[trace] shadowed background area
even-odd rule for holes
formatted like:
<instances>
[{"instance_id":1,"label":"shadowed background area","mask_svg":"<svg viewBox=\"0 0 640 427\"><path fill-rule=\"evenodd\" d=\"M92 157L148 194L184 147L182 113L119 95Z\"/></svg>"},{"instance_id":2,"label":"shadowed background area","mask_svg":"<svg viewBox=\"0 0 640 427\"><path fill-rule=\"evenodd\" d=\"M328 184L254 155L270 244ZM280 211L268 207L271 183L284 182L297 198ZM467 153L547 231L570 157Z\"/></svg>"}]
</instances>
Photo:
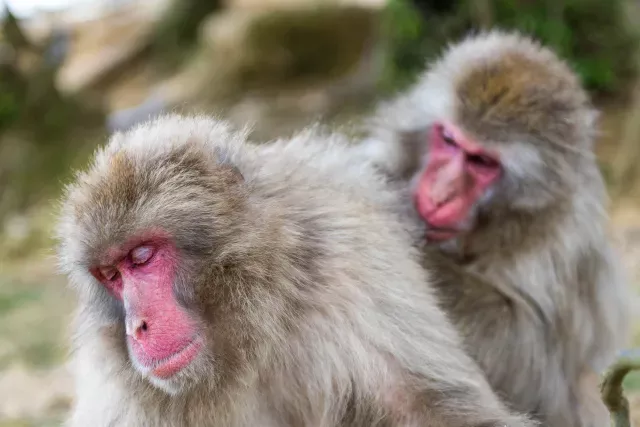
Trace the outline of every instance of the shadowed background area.
<instances>
[{"instance_id":1,"label":"shadowed background area","mask_svg":"<svg viewBox=\"0 0 640 427\"><path fill-rule=\"evenodd\" d=\"M427 61L437 55L445 45L471 31L489 27L516 28L538 37L570 62L604 114L597 154L612 196L611 223L634 290L634 346L640 346L640 116L640 1L634 0L154 0L12 0L2 10L0 40L0 427L57 426L70 406L73 386L64 365L73 299L56 271L51 248L51 229L56 200L73 167L80 166L111 131L124 129L163 111L219 113L238 125L253 124L252 138L259 141L288 134L312 122L321 121L349 132L376 102L407 88ZM633 425L640 427L640 374L625 380L633 408Z\"/></svg>"}]
</instances>

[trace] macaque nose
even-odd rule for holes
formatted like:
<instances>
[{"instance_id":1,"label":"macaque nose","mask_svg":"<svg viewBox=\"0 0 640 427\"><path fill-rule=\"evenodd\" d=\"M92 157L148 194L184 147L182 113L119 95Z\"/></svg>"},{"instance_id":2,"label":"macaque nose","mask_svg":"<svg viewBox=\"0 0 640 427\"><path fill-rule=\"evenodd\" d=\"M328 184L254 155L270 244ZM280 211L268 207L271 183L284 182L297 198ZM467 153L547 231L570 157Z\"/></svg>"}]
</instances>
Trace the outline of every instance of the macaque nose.
<instances>
[{"instance_id":1,"label":"macaque nose","mask_svg":"<svg viewBox=\"0 0 640 427\"><path fill-rule=\"evenodd\" d=\"M142 340L146 334L148 330L149 326L146 320L143 318L133 317L135 318L127 319L125 327L126 327L126 334L130 336L136 340Z\"/></svg>"},{"instance_id":2,"label":"macaque nose","mask_svg":"<svg viewBox=\"0 0 640 427\"><path fill-rule=\"evenodd\" d=\"M459 191L459 186L455 179L450 178L445 176L446 177L439 177L434 184L432 188L431 197L432 202L437 208L447 203L457 195Z\"/></svg>"},{"instance_id":3,"label":"macaque nose","mask_svg":"<svg viewBox=\"0 0 640 427\"><path fill-rule=\"evenodd\" d=\"M456 159L452 159L448 164L443 166L438 172L431 188L431 199L433 204L438 207L444 205L459 194L462 188L464 175L463 174L463 160L459 155Z\"/></svg>"}]
</instances>

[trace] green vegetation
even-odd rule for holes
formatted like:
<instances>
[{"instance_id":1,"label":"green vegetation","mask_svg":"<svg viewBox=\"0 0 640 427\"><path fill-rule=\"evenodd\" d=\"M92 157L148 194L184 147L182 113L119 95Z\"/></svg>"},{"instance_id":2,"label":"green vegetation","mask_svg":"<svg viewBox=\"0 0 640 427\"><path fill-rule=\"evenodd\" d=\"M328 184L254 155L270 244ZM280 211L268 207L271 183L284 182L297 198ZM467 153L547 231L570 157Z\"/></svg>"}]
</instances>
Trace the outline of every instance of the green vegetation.
<instances>
[{"instance_id":1,"label":"green vegetation","mask_svg":"<svg viewBox=\"0 0 640 427\"><path fill-rule=\"evenodd\" d=\"M623 383L623 387L628 390L640 390L640 372L631 372L633 373L628 374Z\"/></svg>"},{"instance_id":2,"label":"green vegetation","mask_svg":"<svg viewBox=\"0 0 640 427\"><path fill-rule=\"evenodd\" d=\"M12 67L8 66L0 66L0 132L9 127L18 119L22 107L21 103L20 92L24 92L24 89L20 90L15 87L22 88L24 84L20 77Z\"/></svg>"},{"instance_id":3,"label":"green vegetation","mask_svg":"<svg viewBox=\"0 0 640 427\"><path fill-rule=\"evenodd\" d=\"M76 156L85 154L91 146L87 141L101 131L104 125L104 114L100 106L93 105L81 97L63 96L55 85L57 70L56 66L49 63L42 54L45 50L44 46L36 46L28 42L12 15L8 14L2 26L3 41L12 42L1 46L3 55L0 59L0 225L13 213L24 213L32 206L55 194ZM43 242L37 234L26 239L27 247L32 247ZM1 247L0 255L7 255L7 247L12 245L10 241ZM0 236L6 242L5 236Z\"/></svg>"},{"instance_id":4,"label":"green vegetation","mask_svg":"<svg viewBox=\"0 0 640 427\"><path fill-rule=\"evenodd\" d=\"M467 28L466 18L449 11L443 13L435 10L429 10L423 15L412 4L409 0L389 0L383 17L382 26L388 58L381 86L383 92L399 90L410 84L418 73L423 70L427 61L437 56L447 42L463 35ZM425 8L429 8L430 3L425 1ZM458 2L451 0L453 7Z\"/></svg>"},{"instance_id":5,"label":"green vegetation","mask_svg":"<svg viewBox=\"0 0 640 427\"><path fill-rule=\"evenodd\" d=\"M59 427L63 420L55 418L57 419L37 420L12 420L0 421L0 427Z\"/></svg>"},{"instance_id":6,"label":"green vegetation","mask_svg":"<svg viewBox=\"0 0 640 427\"><path fill-rule=\"evenodd\" d=\"M393 90L403 87L423 66L425 60L431 59L439 53L446 42L458 38L471 31L488 26L524 31L551 47L568 60L580 75L586 87L596 95L613 96L624 96L628 90L630 81L635 77L639 36L637 27L629 24L627 14L627 0L545 0L537 1L515 0L487 0L480 2L473 0L453 0L445 11L438 10L435 6L437 2L424 2L425 14L421 16L409 0L390 0L386 16L386 33L389 40L390 57L384 87Z\"/></svg>"},{"instance_id":7,"label":"green vegetation","mask_svg":"<svg viewBox=\"0 0 640 427\"><path fill-rule=\"evenodd\" d=\"M62 335L63 327L59 310L47 310L43 307L55 301L61 307L69 307L70 303L63 303L62 290L53 288L52 284L40 285L36 283L23 282L9 277L0 277L0 342L4 348L0 355L0 368L6 367L17 360L29 367L36 368L45 368L57 364L62 361L66 353L65 342Z\"/></svg>"}]
</instances>

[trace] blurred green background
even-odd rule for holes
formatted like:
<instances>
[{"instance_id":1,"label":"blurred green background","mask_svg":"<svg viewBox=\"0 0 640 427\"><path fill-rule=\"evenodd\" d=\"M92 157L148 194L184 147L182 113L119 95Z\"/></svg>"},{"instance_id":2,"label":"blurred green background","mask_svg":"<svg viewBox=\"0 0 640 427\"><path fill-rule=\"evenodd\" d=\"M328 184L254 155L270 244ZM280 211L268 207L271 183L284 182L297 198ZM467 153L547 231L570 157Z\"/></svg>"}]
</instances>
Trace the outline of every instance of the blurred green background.
<instances>
[{"instance_id":1,"label":"blurred green background","mask_svg":"<svg viewBox=\"0 0 640 427\"><path fill-rule=\"evenodd\" d=\"M215 112L238 124L254 123L253 139L262 140L286 134L317 120L349 130L378 101L407 88L427 61L434 58L447 43L484 28L521 29L551 46L573 66L603 112L601 139L595 147L612 196L611 223L634 289L635 345L640 346L640 172L640 84L640 4L639 0L116 0L12 0L0 15L0 427L59 425L74 395L65 364L68 336L67 326L74 300L55 268L51 246L51 231L56 199L73 168L84 164L92 151L110 133L165 110ZM640 427L640 374L627 379L636 425Z\"/></svg>"}]
</instances>

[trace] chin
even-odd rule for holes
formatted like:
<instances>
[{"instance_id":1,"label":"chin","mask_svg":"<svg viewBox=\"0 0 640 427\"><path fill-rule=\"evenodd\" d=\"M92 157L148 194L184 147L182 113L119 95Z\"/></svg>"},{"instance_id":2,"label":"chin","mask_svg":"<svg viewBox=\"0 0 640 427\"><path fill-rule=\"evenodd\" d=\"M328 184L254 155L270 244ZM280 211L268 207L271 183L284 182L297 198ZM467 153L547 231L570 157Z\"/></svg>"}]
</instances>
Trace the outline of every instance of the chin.
<instances>
[{"instance_id":1,"label":"chin","mask_svg":"<svg viewBox=\"0 0 640 427\"><path fill-rule=\"evenodd\" d=\"M140 359L129 348L131 361L136 371L140 374L155 387L170 395L175 396L182 394L203 380L205 370L205 359L203 353L204 346L202 340L195 340L189 347L160 361L142 363Z\"/></svg>"},{"instance_id":2,"label":"chin","mask_svg":"<svg viewBox=\"0 0 640 427\"><path fill-rule=\"evenodd\" d=\"M148 374L147 379L153 386L171 396L178 396L186 392L194 385L192 378L185 378L180 372L173 377L166 379L159 378Z\"/></svg>"}]
</instances>

